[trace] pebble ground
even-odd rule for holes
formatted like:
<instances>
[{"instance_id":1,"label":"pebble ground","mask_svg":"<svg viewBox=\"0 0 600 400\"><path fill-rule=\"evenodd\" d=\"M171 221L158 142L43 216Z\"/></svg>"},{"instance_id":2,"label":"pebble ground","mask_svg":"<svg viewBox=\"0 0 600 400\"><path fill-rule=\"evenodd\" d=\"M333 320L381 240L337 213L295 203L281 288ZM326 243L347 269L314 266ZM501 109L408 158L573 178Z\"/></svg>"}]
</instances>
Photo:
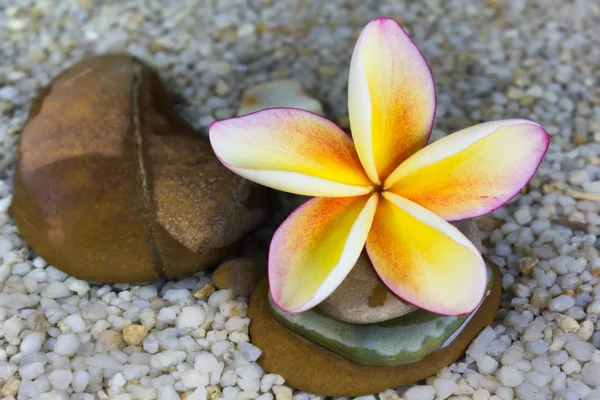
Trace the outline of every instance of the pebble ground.
<instances>
[{"instance_id":1,"label":"pebble ground","mask_svg":"<svg viewBox=\"0 0 600 400\"><path fill-rule=\"evenodd\" d=\"M438 105L434 136L438 137L481 121L508 118L527 118L541 123L553 137L551 147L537 175L519 197L501 209L477 221L484 234L485 253L501 266L505 291L497 321L477 338L463 359L416 386L374 394L381 399L430 400L434 399L551 400L600 399L600 242L600 48L600 6L596 0L380 1L366 0L187 0L168 1L20 0L0 4L0 348L0 399L141 399L312 400L318 397L290 390L279 376L265 374L255 362L261 351L248 344L246 302L223 290L211 294L210 275L201 274L178 281L139 286L121 285L91 285L68 276L39 259L20 238L9 214L12 161L16 142L34 94L63 69L90 55L125 50L156 66L174 94L177 106L186 119L204 132L212 120L234 116L243 89L267 80L292 77L323 103L329 117L345 128L348 124L346 105L347 74L352 48L361 28L375 16L390 16L402 23L422 50L436 78Z\"/></svg>"}]
</instances>

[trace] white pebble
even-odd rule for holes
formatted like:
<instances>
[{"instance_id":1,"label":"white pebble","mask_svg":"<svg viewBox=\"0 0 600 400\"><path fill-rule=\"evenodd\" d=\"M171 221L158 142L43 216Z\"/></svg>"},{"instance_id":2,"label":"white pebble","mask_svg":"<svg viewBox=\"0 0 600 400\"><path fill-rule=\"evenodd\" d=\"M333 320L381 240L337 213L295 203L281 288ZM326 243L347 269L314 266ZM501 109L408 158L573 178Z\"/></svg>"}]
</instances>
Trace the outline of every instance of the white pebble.
<instances>
[{"instance_id":1,"label":"white pebble","mask_svg":"<svg viewBox=\"0 0 600 400\"><path fill-rule=\"evenodd\" d=\"M433 400L437 391L432 386L428 386L418 385L419 386L414 386L407 390L404 394L404 400Z\"/></svg>"},{"instance_id":2,"label":"white pebble","mask_svg":"<svg viewBox=\"0 0 600 400\"><path fill-rule=\"evenodd\" d=\"M82 393L86 389L88 384L90 380L90 376L89 372L81 370L73 372L73 379L71 385L74 391L78 393Z\"/></svg>"},{"instance_id":3,"label":"white pebble","mask_svg":"<svg viewBox=\"0 0 600 400\"><path fill-rule=\"evenodd\" d=\"M225 290L220 290L216 291L209 297L208 302L209 306L216 308L218 308L221 303L227 301L231 300L234 298L234 294L232 290L230 289L223 289Z\"/></svg>"},{"instance_id":4,"label":"white pebble","mask_svg":"<svg viewBox=\"0 0 600 400\"><path fill-rule=\"evenodd\" d=\"M584 320L580 325L580 327L577 333L580 340L585 342L591 338L594 332L594 326L593 322L589 320Z\"/></svg>"},{"instance_id":5,"label":"white pebble","mask_svg":"<svg viewBox=\"0 0 600 400\"><path fill-rule=\"evenodd\" d=\"M208 374L217 368L218 362L217 358L213 354L206 352L202 352L196 356L194 360L194 368L204 374Z\"/></svg>"},{"instance_id":6,"label":"white pebble","mask_svg":"<svg viewBox=\"0 0 600 400\"><path fill-rule=\"evenodd\" d=\"M445 399L449 397L453 394L458 390L458 385L454 380L450 379L436 378L433 383L436 393L438 398Z\"/></svg>"},{"instance_id":7,"label":"white pebble","mask_svg":"<svg viewBox=\"0 0 600 400\"><path fill-rule=\"evenodd\" d=\"M62 390L66 390L71 383L73 379L73 375L71 371L66 369L56 369L50 373L48 378L50 383L55 389Z\"/></svg>"},{"instance_id":8,"label":"white pebble","mask_svg":"<svg viewBox=\"0 0 600 400\"><path fill-rule=\"evenodd\" d=\"M269 391L275 385L282 385L285 381L283 377L277 374L265 374L262 378L260 384L260 391L264 393Z\"/></svg>"},{"instance_id":9,"label":"white pebble","mask_svg":"<svg viewBox=\"0 0 600 400\"><path fill-rule=\"evenodd\" d=\"M600 364L593 362L587 362L583 367L581 371L582 380L586 384L593 387L600 385Z\"/></svg>"},{"instance_id":10,"label":"white pebble","mask_svg":"<svg viewBox=\"0 0 600 400\"><path fill-rule=\"evenodd\" d=\"M62 282L51 282L42 290L41 295L44 298L48 298L53 299L65 297L70 296L71 293L67 286Z\"/></svg>"},{"instance_id":11,"label":"white pebble","mask_svg":"<svg viewBox=\"0 0 600 400\"><path fill-rule=\"evenodd\" d=\"M273 386L272 390L275 396L276 400L292 400L292 392L291 388L288 387L283 385L277 385Z\"/></svg>"},{"instance_id":12,"label":"white pebble","mask_svg":"<svg viewBox=\"0 0 600 400\"><path fill-rule=\"evenodd\" d=\"M182 351L167 350L153 355L150 360L150 365L154 368L164 370L169 367L174 366L183 361L186 357L186 353Z\"/></svg>"},{"instance_id":13,"label":"white pebble","mask_svg":"<svg viewBox=\"0 0 600 400\"><path fill-rule=\"evenodd\" d=\"M241 353L244 359L250 362L256 361L261 356L262 352L259 348L255 346L250 343L239 343L237 347L238 347L238 349Z\"/></svg>"},{"instance_id":14,"label":"white pebble","mask_svg":"<svg viewBox=\"0 0 600 400\"><path fill-rule=\"evenodd\" d=\"M26 335L21 342L20 347L20 353L25 354L36 353L41 350L42 346L45 341L45 335L41 333L37 332L31 332Z\"/></svg>"},{"instance_id":15,"label":"white pebble","mask_svg":"<svg viewBox=\"0 0 600 400\"><path fill-rule=\"evenodd\" d=\"M20 366L18 370L21 377L27 379L32 380L43 374L45 372L44 363L37 361L32 363Z\"/></svg>"},{"instance_id":16,"label":"white pebble","mask_svg":"<svg viewBox=\"0 0 600 400\"><path fill-rule=\"evenodd\" d=\"M485 355L478 360L477 361L477 369L478 369L480 373L488 375L494 373L496 370L498 366L498 362L494 359L487 355Z\"/></svg>"},{"instance_id":17,"label":"white pebble","mask_svg":"<svg viewBox=\"0 0 600 400\"><path fill-rule=\"evenodd\" d=\"M68 333L70 334L66 334L58 336L54 348L54 352L61 355L69 357L76 353L80 345L80 341L76 334Z\"/></svg>"},{"instance_id":18,"label":"white pebble","mask_svg":"<svg viewBox=\"0 0 600 400\"><path fill-rule=\"evenodd\" d=\"M177 328L186 330L187 329L195 329L199 327L204 321L205 317L205 312L201 307L197 306L191 306L189 307L184 307L177 321Z\"/></svg>"},{"instance_id":19,"label":"white pebble","mask_svg":"<svg viewBox=\"0 0 600 400\"><path fill-rule=\"evenodd\" d=\"M84 332L86 326L84 321L82 317L78 314L71 314L62 321L70 328L71 332L78 333Z\"/></svg>"},{"instance_id":20,"label":"white pebble","mask_svg":"<svg viewBox=\"0 0 600 400\"><path fill-rule=\"evenodd\" d=\"M571 356L578 360L583 362L591 360L592 353L595 349L592 343L587 342L577 341L566 343L565 348Z\"/></svg>"},{"instance_id":21,"label":"white pebble","mask_svg":"<svg viewBox=\"0 0 600 400\"><path fill-rule=\"evenodd\" d=\"M567 295L561 295L552 299L548 304L548 308L552 311L561 312L566 310L574 306L576 301L574 297Z\"/></svg>"},{"instance_id":22,"label":"white pebble","mask_svg":"<svg viewBox=\"0 0 600 400\"><path fill-rule=\"evenodd\" d=\"M501 384L504 386L515 387L523 383L524 381L524 373L514 366L510 365L501 367L496 373L496 376Z\"/></svg>"}]
</instances>

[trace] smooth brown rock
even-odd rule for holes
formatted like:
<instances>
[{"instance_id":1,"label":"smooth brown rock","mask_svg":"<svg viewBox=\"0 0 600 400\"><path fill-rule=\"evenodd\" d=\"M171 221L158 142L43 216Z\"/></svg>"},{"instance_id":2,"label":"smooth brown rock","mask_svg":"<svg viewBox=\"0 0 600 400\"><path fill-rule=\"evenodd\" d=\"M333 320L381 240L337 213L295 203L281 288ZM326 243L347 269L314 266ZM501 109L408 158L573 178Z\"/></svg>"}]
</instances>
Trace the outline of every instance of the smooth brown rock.
<instances>
[{"instance_id":1,"label":"smooth brown rock","mask_svg":"<svg viewBox=\"0 0 600 400\"><path fill-rule=\"evenodd\" d=\"M307 340L276 322L271 313L268 304L268 282L265 278L252 293L249 310L251 342L262 350L262 355L258 360L263 369L270 373L281 374L286 380L286 384L300 390L324 396L343 396L352 397L373 394L386 389L413 383L435 374L441 367L449 365L463 355L470 343L481 330L493 322L499 305L501 290L501 278L497 267L493 266L495 277L495 282L490 294L468 324L449 346L440 349L419 361L413 363L390 367L360 365L337 355Z\"/></svg>"},{"instance_id":2,"label":"smooth brown rock","mask_svg":"<svg viewBox=\"0 0 600 400\"><path fill-rule=\"evenodd\" d=\"M377 275L367 255L364 251L353 268L338 288L317 307L322 311L330 316L341 321L358 324L365 324L385 321L402 316L416 309L416 307L403 301L387 288ZM479 230L473 221L465 220L452 222L475 246L481 252L481 242Z\"/></svg>"},{"instance_id":3,"label":"smooth brown rock","mask_svg":"<svg viewBox=\"0 0 600 400\"><path fill-rule=\"evenodd\" d=\"M113 282L138 282L186 275L208 267L232 252L242 238L261 221L265 213L264 190L227 170L215 157L208 141L175 114L166 90L157 73L129 55L108 55L86 60L58 76L33 104L29 119L22 132L17 155L12 213L21 233L36 252L50 263L68 273L85 279Z\"/></svg>"},{"instance_id":4,"label":"smooth brown rock","mask_svg":"<svg viewBox=\"0 0 600 400\"><path fill-rule=\"evenodd\" d=\"M224 262L216 268L212 276L212 281L215 287L219 289L232 289L235 295L240 296L249 296L256 286L259 281L267 274L267 261L253 257L243 257Z\"/></svg>"}]
</instances>

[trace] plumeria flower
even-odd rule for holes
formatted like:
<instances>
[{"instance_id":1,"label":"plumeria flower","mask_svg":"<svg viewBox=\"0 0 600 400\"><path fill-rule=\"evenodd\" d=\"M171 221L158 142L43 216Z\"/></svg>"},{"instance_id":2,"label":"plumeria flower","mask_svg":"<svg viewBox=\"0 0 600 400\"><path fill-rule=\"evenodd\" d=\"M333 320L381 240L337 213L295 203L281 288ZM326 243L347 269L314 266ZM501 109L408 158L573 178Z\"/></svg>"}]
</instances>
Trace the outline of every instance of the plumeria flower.
<instances>
[{"instance_id":1,"label":"plumeria flower","mask_svg":"<svg viewBox=\"0 0 600 400\"><path fill-rule=\"evenodd\" d=\"M481 303L486 285L486 269L483 259L472 243L448 221L477 217L497 209L516 195L535 173L548 147L549 137L539 124L524 120L505 120L485 123L464 129L426 146L432 126L436 106L434 82L429 68L420 51L399 25L393 19L379 18L370 22L361 33L353 53L349 75L348 106L353 140L332 122L309 112L291 108L275 108L213 123L210 129L210 140L216 154L226 167L249 180L283 191L317 197L307 202L291 214L274 234L269 251L269 277L272 299L286 312L301 312L319 304L337 288L353 267L364 247L379 277L398 297L419 307L439 314L458 315L470 312Z\"/></svg>"}]
</instances>

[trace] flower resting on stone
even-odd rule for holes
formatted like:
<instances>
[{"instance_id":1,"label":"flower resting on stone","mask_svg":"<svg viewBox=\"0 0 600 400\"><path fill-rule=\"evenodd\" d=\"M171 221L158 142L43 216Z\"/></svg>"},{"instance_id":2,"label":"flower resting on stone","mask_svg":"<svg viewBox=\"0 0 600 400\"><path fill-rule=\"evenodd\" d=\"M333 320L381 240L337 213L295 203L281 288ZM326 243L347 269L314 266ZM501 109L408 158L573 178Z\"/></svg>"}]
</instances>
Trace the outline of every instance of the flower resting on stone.
<instances>
[{"instance_id":1,"label":"flower resting on stone","mask_svg":"<svg viewBox=\"0 0 600 400\"><path fill-rule=\"evenodd\" d=\"M486 268L481 256L472 243L448 222L481 216L498 208L515 196L534 175L548 147L549 137L541 125L525 120L506 120L484 123L461 130L427 146L436 108L435 89L431 72L420 51L399 25L393 19L379 18L370 22L361 33L354 50L349 71L348 106L353 140L332 122L309 112L291 108L275 108L213 123L210 128L210 140L216 154L226 167L249 180L283 191L315 197L293 212L274 234L269 251L269 277L271 294L277 306L288 312L301 312L317 305L337 288L353 267L364 247L379 277L398 297L419 307L439 314L456 315L471 312L481 303L486 285Z\"/></svg>"}]
</instances>

